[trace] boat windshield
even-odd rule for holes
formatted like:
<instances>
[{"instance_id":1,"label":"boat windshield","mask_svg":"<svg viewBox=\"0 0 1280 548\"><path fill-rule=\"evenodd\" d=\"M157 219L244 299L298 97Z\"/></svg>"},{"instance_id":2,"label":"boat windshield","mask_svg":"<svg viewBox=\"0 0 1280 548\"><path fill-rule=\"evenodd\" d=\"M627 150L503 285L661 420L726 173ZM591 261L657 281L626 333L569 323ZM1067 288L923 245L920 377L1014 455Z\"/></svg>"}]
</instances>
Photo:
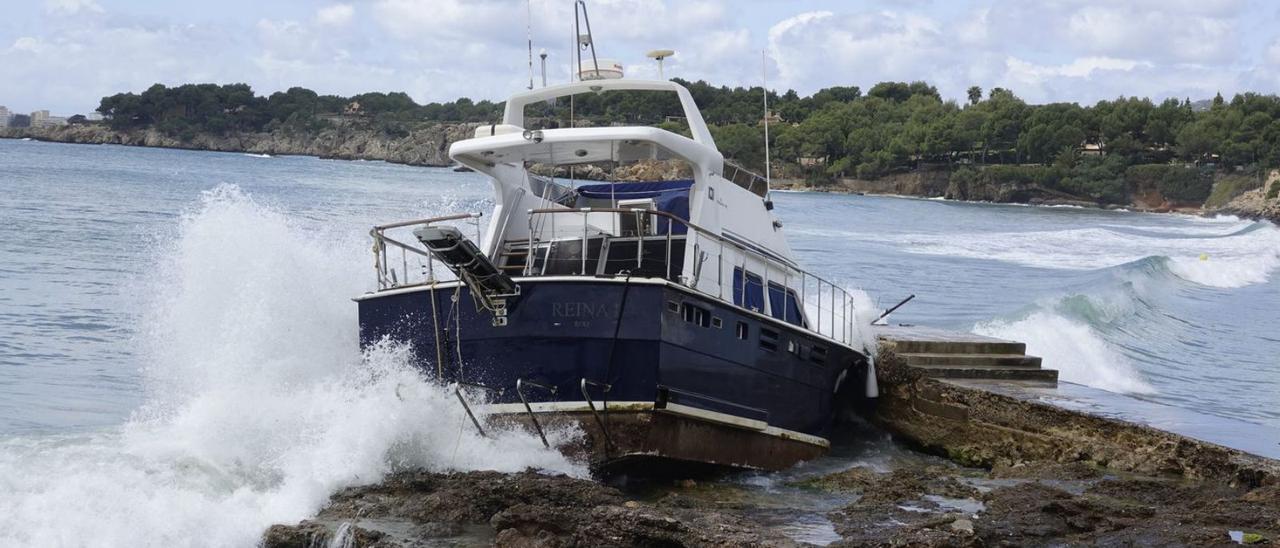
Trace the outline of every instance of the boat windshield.
<instances>
[{"instance_id":1,"label":"boat windshield","mask_svg":"<svg viewBox=\"0 0 1280 548\"><path fill-rule=\"evenodd\" d=\"M670 90L649 90L613 89L596 92L585 92L560 97L553 100L527 104L524 109L525 127L529 129L547 129L579 127L626 126L656 127L692 138L683 108L677 94Z\"/></svg>"}]
</instances>

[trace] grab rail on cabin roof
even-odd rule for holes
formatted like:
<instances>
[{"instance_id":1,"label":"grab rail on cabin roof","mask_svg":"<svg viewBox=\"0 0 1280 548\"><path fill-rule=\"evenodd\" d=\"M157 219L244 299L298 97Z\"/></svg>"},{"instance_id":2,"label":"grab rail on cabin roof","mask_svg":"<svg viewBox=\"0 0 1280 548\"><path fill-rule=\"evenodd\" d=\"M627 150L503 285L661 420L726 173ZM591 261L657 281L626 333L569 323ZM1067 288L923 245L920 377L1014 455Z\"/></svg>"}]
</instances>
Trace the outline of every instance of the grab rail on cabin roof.
<instances>
[{"instance_id":1,"label":"grab rail on cabin roof","mask_svg":"<svg viewBox=\"0 0 1280 548\"><path fill-rule=\"evenodd\" d=\"M726 287L724 276L724 246L729 246L743 255L755 258L765 266L760 290L768 296L770 282L779 283L784 289L784 310L792 301L792 291L799 289L799 303L802 317L810 330L844 344L861 343L855 339L858 334L853 315L855 308L853 300L847 291L833 282L804 270L787 260L740 244L668 212L644 209L608 208L587 208L573 209L548 208L529 210L530 227L535 226L534 217L541 215L555 215L575 214L582 215L582 269L577 275L595 276L596 272L588 272L588 240L601 234L589 234L587 220L590 213L607 213L645 215L667 219L671 223L680 223L700 236L720 246L717 268L719 292L714 295L698 289L696 280L680 280L682 284L725 302L735 303L733 296L725 297ZM528 246L529 254L526 264L526 275L530 275L533 262L533 254L541 243L548 243L547 252L549 257L551 242L575 239L580 237L556 237L553 222L551 239L544 240L535 236L538 231L530 230ZM670 269L672 240L670 223L666 235L638 239L642 241L666 238L666 268ZM743 271L742 290L744 294L748 283L745 259L740 265ZM781 281L769 277L778 271L782 273ZM603 260L604 248L602 244L598 259ZM792 281L799 276L799 287ZM745 303L745 295L737 302ZM679 239L680 244L684 246L684 239ZM765 310L756 310L761 314L765 314ZM782 320L786 321L785 311Z\"/></svg>"}]
</instances>

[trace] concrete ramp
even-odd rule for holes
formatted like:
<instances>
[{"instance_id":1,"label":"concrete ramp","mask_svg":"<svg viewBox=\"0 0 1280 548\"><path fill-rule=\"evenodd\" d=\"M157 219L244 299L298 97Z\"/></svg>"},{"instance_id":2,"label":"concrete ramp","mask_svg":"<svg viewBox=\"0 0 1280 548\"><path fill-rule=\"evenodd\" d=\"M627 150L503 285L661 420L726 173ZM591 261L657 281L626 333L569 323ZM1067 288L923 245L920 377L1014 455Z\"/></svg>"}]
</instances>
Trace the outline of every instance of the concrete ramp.
<instances>
[{"instance_id":1,"label":"concrete ramp","mask_svg":"<svg viewBox=\"0 0 1280 548\"><path fill-rule=\"evenodd\" d=\"M1026 345L1022 343L967 333L925 327L901 326L877 326L876 331L881 344L890 346L906 365L927 377L949 379L1028 381L1050 385L1056 385L1058 371L1043 368L1041 358L1026 355Z\"/></svg>"}]
</instances>

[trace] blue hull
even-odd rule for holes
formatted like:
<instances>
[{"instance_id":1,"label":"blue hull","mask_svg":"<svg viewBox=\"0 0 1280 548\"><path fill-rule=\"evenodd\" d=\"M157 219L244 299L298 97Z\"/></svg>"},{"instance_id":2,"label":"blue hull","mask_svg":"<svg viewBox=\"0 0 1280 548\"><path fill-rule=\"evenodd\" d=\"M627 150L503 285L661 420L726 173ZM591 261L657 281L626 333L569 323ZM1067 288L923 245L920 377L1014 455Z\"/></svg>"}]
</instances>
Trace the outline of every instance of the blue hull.
<instances>
[{"instance_id":1,"label":"blue hull","mask_svg":"<svg viewBox=\"0 0 1280 548\"><path fill-rule=\"evenodd\" d=\"M525 389L530 402L582 402L581 379L610 384L607 394L594 387L591 396L597 401L677 403L684 407L755 421L773 428L825 438L835 415L837 389L843 384L859 384L866 375L863 355L798 327L699 294L674 284L604 279L521 280L521 295L510 300L507 326L494 326L491 313L476 308L465 285L370 295L358 302L362 345L388 338L412 343L420 367L431 377L439 376L444 382L474 383L496 389L493 403L520 403L515 387L518 378L557 388L555 394L539 389Z\"/></svg>"}]
</instances>

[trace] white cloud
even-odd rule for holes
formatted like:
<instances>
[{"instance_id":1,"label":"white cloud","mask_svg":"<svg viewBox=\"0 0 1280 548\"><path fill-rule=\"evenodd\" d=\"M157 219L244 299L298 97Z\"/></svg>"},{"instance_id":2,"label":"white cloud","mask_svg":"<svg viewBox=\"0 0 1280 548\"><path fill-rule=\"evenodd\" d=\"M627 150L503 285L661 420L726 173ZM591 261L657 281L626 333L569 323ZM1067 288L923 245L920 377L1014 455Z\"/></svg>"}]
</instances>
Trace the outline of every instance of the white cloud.
<instances>
[{"instance_id":1,"label":"white cloud","mask_svg":"<svg viewBox=\"0 0 1280 548\"><path fill-rule=\"evenodd\" d=\"M104 13L104 9L94 0L45 0L44 4L47 11L54 14L65 15L72 15L84 12Z\"/></svg>"},{"instance_id":2,"label":"white cloud","mask_svg":"<svg viewBox=\"0 0 1280 548\"><path fill-rule=\"evenodd\" d=\"M809 12L792 17L773 26L769 33L769 49L779 68L779 86L798 88L805 91L814 91L816 83L869 86L881 80L937 80L949 69L937 70L954 65L954 51L948 45L940 23L934 19L910 13L880 11L846 14L835 14L831 12Z\"/></svg>"},{"instance_id":3,"label":"white cloud","mask_svg":"<svg viewBox=\"0 0 1280 548\"><path fill-rule=\"evenodd\" d=\"M769 51L771 86L807 94L832 84L868 87L883 80L925 80L937 86L945 97L962 98L968 85L1009 87L1029 101L1089 101L1121 95L1211 97L1219 88L1226 94L1249 89L1272 93L1280 89L1280 42L1269 27L1277 15L1273 5L1250 0L1140 0L1084 3L1073 0L874 1L806 0L787 3L763 0L593 0L589 6L599 55L622 60L630 77L656 77L656 65L643 54L657 47L678 51L666 64L666 75L727 85L759 85L762 47ZM326 93L404 90L420 101L447 100L461 96L498 100L528 84L524 0L283 0L271 3L270 18L239 10L226 18L180 3L151 3L147 9L99 0L26 0L0 30L0 65L5 67L4 103L79 110L95 107L99 96L127 90L140 90L155 82L248 82L263 94L299 84ZM573 4L565 0L532 0L533 47L548 49L549 81L562 82L568 78Z\"/></svg>"},{"instance_id":4,"label":"white cloud","mask_svg":"<svg viewBox=\"0 0 1280 548\"><path fill-rule=\"evenodd\" d=\"M1098 71L1119 71L1126 72L1131 71L1138 67L1152 67L1152 63L1141 61L1103 57L1089 57L1079 58L1069 63L1060 65L1038 65L1010 56L1005 63L1013 78L1030 82L1037 82L1056 77L1081 78L1088 78Z\"/></svg>"},{"instance_id":5,"label":"white cloud","mask_svg":"<svg viewBox=\"0 0 1280 548\"><path fill-rule=\"evenodd\" d=\"M1266 57L1268 62L1280 68L1280 39L1273 41L1267 51Z\"/></svg>"},{"instance_id":6,"label":"white cloud","mask_svg":"<svg viewBox=\"0 0 1280 548\"><path fill-rule=\"evenodd\" d=\"M317 11L316 18L317 22L323 25L336 26L341 26L345 25L351 21L355 13L355 8L349 4L337 4L324 7Z\"/></svg>"}]
</instances>

